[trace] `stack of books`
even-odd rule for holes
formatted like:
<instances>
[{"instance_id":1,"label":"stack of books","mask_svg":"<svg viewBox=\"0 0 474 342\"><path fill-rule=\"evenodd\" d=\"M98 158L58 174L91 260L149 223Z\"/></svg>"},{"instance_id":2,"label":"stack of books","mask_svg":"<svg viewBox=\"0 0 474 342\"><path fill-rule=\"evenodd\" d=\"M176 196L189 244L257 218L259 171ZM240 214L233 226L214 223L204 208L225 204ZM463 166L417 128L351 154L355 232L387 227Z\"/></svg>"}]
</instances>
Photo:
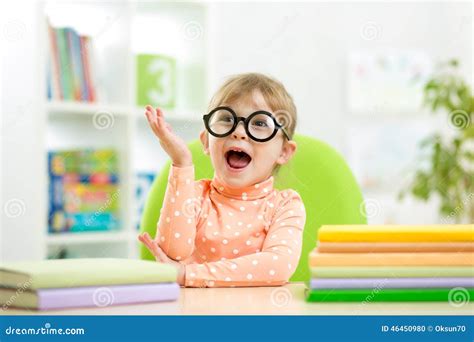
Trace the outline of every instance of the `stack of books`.
<instances>
[{"instance_id":1,"label":"stack of books","mask_svg":"<svg viewBox=\"0 0 474 342\"><path fill-rule=\"evenodd\" d=\"M0 263L0 305L4 311L9 308L22 308L36 310L46 310L85 307L102 307L125 304L168 301L178 300L180 288L176 281L177 277L177 271L172 265L151 261L108 258L94 258L79 259L65 259Z\"/></svg>"},{"instance_id":2,"label":"stack of books","mask_svg":"<svg viewBox=\"0 0 474 342\"><path fill-rule=\"evenodd\" d=\"M49 198L49 231L53 233L62 232L103 231L119 229L119 203L120 195L117 153L113 150L97 150L87 149L85 150L73 150L53 151L49 152Z\"/></svg>"},{"instance_id":3,"label":"stack of books","mask_svg":"<svg viewBox=\"0 0 474 342\"><path fill-rule=\"evenodd\" d=\"M474 295L474 224L464 225L389 226L346 225L322 226L319 231L317 247L309 254L311 277L306 293L306 299L310 302L355 301L455 301L462 297L469 301Z\"/></svg>"},{"instance_id":4,"label":"stack of books","mask_svg":"<svg viewBox=\"0 0 474 342\"><path fill-rule=\"evenodd\" d=\"M49 39L49 60L47 74L47 83L48 99L53 100L66 100L86 102L96 102L97 98L91 67L92 61L92 46L90 37L80 35L73 29L68 27L58 28L53 28L48 23Z\"/></svg>"}]
</instances>

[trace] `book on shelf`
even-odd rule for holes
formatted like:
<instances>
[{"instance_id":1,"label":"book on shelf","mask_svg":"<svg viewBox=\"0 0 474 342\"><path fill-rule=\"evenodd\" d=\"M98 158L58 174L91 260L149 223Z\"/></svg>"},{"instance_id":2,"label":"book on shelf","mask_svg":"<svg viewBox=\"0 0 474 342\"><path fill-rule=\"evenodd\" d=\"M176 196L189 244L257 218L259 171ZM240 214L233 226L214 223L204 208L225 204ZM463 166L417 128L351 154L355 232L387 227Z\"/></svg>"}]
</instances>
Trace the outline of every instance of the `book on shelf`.
<instances>
[{"instance_id":1,"label":"book on shelf","mask_svg":"<svg viewBox=\"0 0 474 342\"><path fill-rule=\"evenodd\" d=\"M136 215L135 220L135 225L137 229L139 229L142 215L148 194L152 186L154 180L156 176L156 172L138 172L135 177L136 179L136 185L135 194L136 202L135 200L136 205L135 214Z\"/></svg>"},{"instance_id":2,"label":"book on shelf","mask_svg":"<svg viewBox=\"0 0 474 342\"><path fill-rule=\"evenodd\" d=\"M93 57L92 41L90 37L79 35L73 28L67 27L53 28L48 22L48 36L49 40L47 74L47 87L49 100L62 100L84 102L96 102L97 98L96 85L94 81L92 55Z\"/></svg>"},{"instance_id":3,"label":"book on shelf","mask_svg":"<svg viewBox=\"0 0 474 342\"><path fill-rule=\"evenodd\" d=\"M49 229L51 233L63 232L108 231L118 229L120 225L119 214L119 199L120 195L117 153L113 150L101 150L86 149L76 150L50 151L48 155L49 183Z\"/></svg>"}]
</instances>

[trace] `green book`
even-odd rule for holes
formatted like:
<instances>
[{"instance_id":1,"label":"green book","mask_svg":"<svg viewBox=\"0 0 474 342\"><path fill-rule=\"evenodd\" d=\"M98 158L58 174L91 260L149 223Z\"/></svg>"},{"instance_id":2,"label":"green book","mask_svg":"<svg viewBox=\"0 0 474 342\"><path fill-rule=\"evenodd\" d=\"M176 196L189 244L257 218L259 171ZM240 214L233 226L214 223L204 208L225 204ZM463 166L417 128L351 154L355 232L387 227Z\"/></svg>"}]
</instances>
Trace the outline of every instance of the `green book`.
<instances>
[{"instance_id":1,"label":"green book","mask_svg":"<svg viewBox=\"0 0 474 342\"><path fill-rule=\"evenodd\" d=\"M119 285L124 285L154 283L177 282L177 271L172 265L150 261L131 259L107 258L78 258L76 259L60 259L33 261L24 261L0 263L0 287L9 287L26 289L30 290L46 288L64 288L86 286Z\"/></svg>"},{"instance_id":2,"label":"green book","mask_svg":"<svg viewBox=\"0 0 474 342\"><path fill-rule=\"evenodd\" d=\"M305 291L306 302L389 302L418 301L422 302L427 301L445 301L447 302L451 300L456 301L460 299L469 302L469 298L473 298L474 294L474 288L436 288L424 289L416 288L394 289L390 288L382 289L340 289L334 290L330 289L312 290L308 288Z\"/></svg>"},{"instance_id":3,"label":"green book","mask_svg":"<svg viewBox=\"0 0 474 342\"><path fill-rule=\"evenodd\" d=\"M352 266L348 267L344 266L315 266L311 268L312 278L379 278L418 277L470 277L474 276L474 268L470 266L419 266L379 266Z\"/></svg>"},{"instance_id":4,"label":"green book","mask_svg":"<svg viewBox=\"0 0 474 342\"><path fill-rule=\"evenodd\" d=\"M71 70L71 64L68 41L67 32L68 28L57 28L56 31L59 58L60 70L60 81L64 100L74 100L73 88L73 84Z\"/></svg>"}]
</instances>

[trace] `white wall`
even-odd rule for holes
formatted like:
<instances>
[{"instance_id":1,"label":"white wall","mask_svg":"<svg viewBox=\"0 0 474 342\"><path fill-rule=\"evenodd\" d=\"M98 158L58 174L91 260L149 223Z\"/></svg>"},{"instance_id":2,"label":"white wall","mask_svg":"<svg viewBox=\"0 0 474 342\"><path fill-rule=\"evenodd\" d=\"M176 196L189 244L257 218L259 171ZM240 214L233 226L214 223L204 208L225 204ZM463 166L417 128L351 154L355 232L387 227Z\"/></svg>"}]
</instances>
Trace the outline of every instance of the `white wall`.
<instances>
[{"instance_id":1,"label":"white wall","mask_svg":"<svg viewBox=\"0 0 474 342\"><path fill-rule=\"evenodd\" d=\"M228 75L241 72L256 71L270 74L281 80L295 99L299 113L299 132L314 135L343 151L348 148L344 143L344 122L348 115L345 108L345 74L347 53L355 49L380 49L392 47L423 50L436 59L459 58L466 73L471 77L472 57L472 6L468 3L461 4L441 3L356 3L262 3L240 2L215 5L215 30L212 90ZM376 23L378 39L366 40L361 34L361 30L369 22Z\"/></svg>"},{"instance_id":2,"label":"white wall","mask_svg":"<svg viewBox=\"0 0 474 342\"><path fill-rule=\"evenodd\" d=\"M348 142L347 133L352 118L346 106L346 66L347 54L351 51L361 49L375 51L393 48L424 51L436 61L443 61L454 57L459 59L466 78L472 85L472 5L468 2L455 4L446 1L442 3L391 3L385 2L351 3L255 3L247 2L216 4L213 9L213 40L211 89L216 89L223 79L230 74L253 71L268 73L282 81L294 98L298 109L299 120L297 130L301 133L313 136L329 143L349 159L351 147ZM382 192L364 194L366 198L371 198L377 201L382 211L378 217L372 217L369 221L373 223L432 223L439 222L436 199L427 204L411 200L399 203L394 199L399 189L395 186ZM437 121L446 122L444 118L437 118L425 113L404 113L405 117L415 115L434 129L439 127ZM365 39L361 31L372 34L375 39ZM367 118L368 123L375 118ZM417 148L415 141L412 148Z\"/></svg>"}]
</instances>

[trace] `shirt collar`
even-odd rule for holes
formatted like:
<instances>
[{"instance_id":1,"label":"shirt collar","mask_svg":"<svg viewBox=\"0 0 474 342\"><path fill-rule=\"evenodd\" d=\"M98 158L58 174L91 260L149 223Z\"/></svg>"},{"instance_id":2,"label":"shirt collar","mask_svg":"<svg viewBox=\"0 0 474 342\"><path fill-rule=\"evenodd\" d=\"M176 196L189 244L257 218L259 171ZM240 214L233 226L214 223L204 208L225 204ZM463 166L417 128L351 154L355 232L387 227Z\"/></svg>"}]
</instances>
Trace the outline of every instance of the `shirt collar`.
<instances>
[{"instance_id":1,"label":"shirt collar","mask_svg":"<svg viewBox=\"0 0 474 342\"><path fill-rule=\"evenodd\" d=\"M219 179L218 177L214 176L211 183L212 188L218 193L224 196L237 199L244 200L253 200L257 199L262 198L270 194L273 190L274 177L272 176L261 182L252 185L247 187L239 188L230 187Z\"/></svg>"}]
</instances>

